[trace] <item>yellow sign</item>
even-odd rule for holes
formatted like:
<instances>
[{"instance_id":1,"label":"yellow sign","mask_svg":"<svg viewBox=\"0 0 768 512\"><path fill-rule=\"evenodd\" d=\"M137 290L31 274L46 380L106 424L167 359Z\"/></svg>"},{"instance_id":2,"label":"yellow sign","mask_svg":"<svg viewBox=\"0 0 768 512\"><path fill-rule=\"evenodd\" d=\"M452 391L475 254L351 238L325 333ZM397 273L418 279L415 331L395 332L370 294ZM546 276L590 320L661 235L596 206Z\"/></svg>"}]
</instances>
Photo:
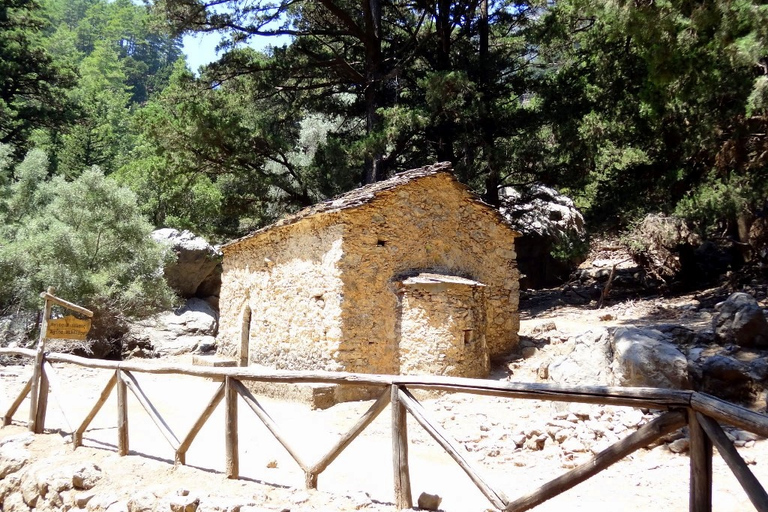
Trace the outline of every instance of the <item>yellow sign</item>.
<instances>
[{"instance_id":1,"label":"yellow sign","mask_svg":"<svg viewBox=\"0 0 768 512\"><path fill-rule=\"evenodd\" d=\"M53 339L68 339L84 341L91 326L91 320L82 320L70 315L65 317L48 320L46 338Z\"/></svg>"}]
</instances>

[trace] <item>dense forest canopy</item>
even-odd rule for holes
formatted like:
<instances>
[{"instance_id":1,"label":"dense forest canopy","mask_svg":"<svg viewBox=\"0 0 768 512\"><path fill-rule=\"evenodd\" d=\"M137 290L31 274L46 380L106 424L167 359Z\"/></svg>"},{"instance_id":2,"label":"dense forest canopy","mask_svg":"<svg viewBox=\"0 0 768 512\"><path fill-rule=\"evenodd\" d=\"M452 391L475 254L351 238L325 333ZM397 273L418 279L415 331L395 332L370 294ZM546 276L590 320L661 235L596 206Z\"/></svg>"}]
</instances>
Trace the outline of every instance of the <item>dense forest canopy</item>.
<instances>
[{"instance_id":1,"label":"dense forest canopy","mask_svg":"<svg viewBox=\"0 0 768 512\"><path fill-rule=\"evenodd\" d=\"M405 169L450 160L460 179L495 204L501 187L541 182L572 195L595 229L622 228L652 210L677 214L701 232L739 237L739 227L767 213L768 6L755 0L573 0L528 2L497 0L158 0L141 3L128 0L0 0L0 209L5 216L0 263L25 278L23 288L7 280L0 291L5 305L29 299L17 290L34 290L53 277L45 262L26 265L18 257L34 227L62 221L56 192L83 182L99 183L84 204L101 204L95 193L119 197L137 226L188 228L219 241L241 235L288 212ZM194 73L182 54L181 36L196 33L214 34L221 39L219 60ZM113 297L120 285L139 290L152 279L149 272L115 273L113 277L71 285L89 296ZM138 249L126 266L138 269L155 255ZM271 36L272 45L259 52L248 43ZM83 276L99 269L74 267ZM57 236L54 226L39 236Z\"/></svg>"}]
</instances>

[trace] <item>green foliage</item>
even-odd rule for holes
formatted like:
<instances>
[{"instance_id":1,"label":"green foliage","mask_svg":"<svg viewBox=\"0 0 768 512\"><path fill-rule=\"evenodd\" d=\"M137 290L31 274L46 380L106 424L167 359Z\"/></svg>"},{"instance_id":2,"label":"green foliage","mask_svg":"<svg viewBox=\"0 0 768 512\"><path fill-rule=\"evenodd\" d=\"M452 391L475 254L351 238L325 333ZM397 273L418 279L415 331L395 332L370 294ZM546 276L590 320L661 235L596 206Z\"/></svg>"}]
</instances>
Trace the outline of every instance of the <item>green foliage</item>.
<instances>
[{"instance_id":1,"label":"green foliage","mask_svg":"<svg viewBox=\"0 0 768 512\"><path fill-rule=\"evenodd\" d=\"M132 315L146 314L160 307L166 307L173 303L173 295L161 277L165 251L149 237L152 226L142 217L133 194L108 178L95 166L71 181L59 177L47 178L47 158L42 151L33 151L13 170L6 166L0 169L10 180L2 201L4 222L0 238L0 266L3 270L0 291L3 304L36 308L39 292L53 285L61 296L90 308Z\"/></svg>"},{"instance_id":2,"label":"green foliage","mask_svg":"<svg viewBox=\"0 0 768 512\"><path fill-rule=\"evenodd\" d=\"M36 0L0 0L0 143L10 144L21 149L25 148L31 131L41 127L56 129L67 120L68 106L64 93L73 82L73 73L65 66L59 65L45 48L41 30L47 25L41 15L40 6Z\"/></svg>"},{"instance_id":3,"label":"green foliage","mask_svg":"<svg viewBox=\"0 0 768 512\"><path fill-rule=\"evenodd\" d=\"M717 166L722 176L723 152L731 153L728 147L744 137L748 125L742 116L758 114L763 104L764 79L753 79L765 45L765 9L751 1L625 3L590 0L571 0L555 4L545 15L540 26L541 58L552 63L554 72L544 74L536 89L542 98L542 114L549 118L557 150L561 152L558 184L567 186L575 195L579 205L587 209L588 221L622 225L647 211L673 211L681 200L687 203L679 208L690 211L696 201L684 199L701 184L713 190L707 177Z\"/></svg>"}]
</instances>

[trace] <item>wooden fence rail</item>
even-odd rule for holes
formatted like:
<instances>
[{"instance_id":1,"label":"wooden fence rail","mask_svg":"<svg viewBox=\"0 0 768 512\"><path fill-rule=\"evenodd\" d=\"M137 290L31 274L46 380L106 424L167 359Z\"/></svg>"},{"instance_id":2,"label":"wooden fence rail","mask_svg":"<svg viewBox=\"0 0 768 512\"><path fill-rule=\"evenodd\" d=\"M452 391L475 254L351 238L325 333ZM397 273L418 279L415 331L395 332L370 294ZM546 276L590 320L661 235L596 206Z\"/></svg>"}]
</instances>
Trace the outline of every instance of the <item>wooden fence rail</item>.
<instances>
[{"instance_id":1,"label":"wooden fence rail","mask_svg":"<svg viewBox=\"0 0 768 512\"><path fill-rule=\"evenodd\" d=\"M712 458L714 444L757 510L768 512L768 495L717 422L729 424L768 438L768 417L699 392L648 388L625 388L586 386L572 387L544 384L499 382L465 378L381 375L325 372L262 371L245 367L223 368L180 365L155 365L87 359L70 355L23 349L0 349L0 355L21 356L34 360L33 374L3 415L3 425L9 425L26 396L30 394L29 430L43 432L49 392L57 387L57 379L50 363L64 363L113 371L92 408L72 434L74 448L82 446L83 434L115 388L117 392L118 453L125 456L129 451L128 389L133 394L163 436L174 450L176 463L185 464L187 450L222 400L225 408L225 473L230 478L239 478L238 400L239 396L303 471L307 488L317 488L318 476L390 405L395 505L401 509L413 507L406 417L408 413L451 456L496 509L513 512L528 510L588 479L635 451L652 443L664 435L686 425L690 432L690 470L689 511L694 512L712 511ZM597 454L587 462L554 479L527 495L511 500L492 486L466 458L464 452L442 427L430 417L412 393L412 389L449 391L509 398L639 407L665 411L646 425ZM242 381L342 384L381 387L381 395L348 431L314 464L308 463L282 433L278 425ZM171 374L209 378L221 383L186 435L179 440L139 384L133 373Z\"/></svg>"}]
</instances>

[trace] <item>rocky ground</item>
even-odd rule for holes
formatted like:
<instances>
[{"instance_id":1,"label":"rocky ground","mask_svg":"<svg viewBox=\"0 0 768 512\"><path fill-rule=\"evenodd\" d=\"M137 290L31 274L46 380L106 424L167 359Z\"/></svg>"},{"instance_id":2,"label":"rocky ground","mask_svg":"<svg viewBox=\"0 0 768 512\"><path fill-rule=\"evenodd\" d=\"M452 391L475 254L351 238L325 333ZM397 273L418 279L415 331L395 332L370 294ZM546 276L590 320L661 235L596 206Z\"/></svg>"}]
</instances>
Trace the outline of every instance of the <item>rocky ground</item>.
<instances>
[{"instance_id":1,"label":"rocky ground","mask_svg":"<svg viewBox=\"0 0 768 512\"><path fill-rule=\"evenodd\" d=\"M173 452L137 402L129 397L131 453L126 457L116 456L115 400L112 396L85 435L85 446L74 451L67 433L87 414L109 374L59 364L57 397L50 406L46 435L30 436L18 420L26 418L26 401L13 424L0 430L0 500L5 511L84 509L93 512L136 512L145 510L258 512L265 511L394 511L388 409L319 478L319 491L304 491L302 472L245 406L240 413L241 480L224 478L223 410L219 407L190 449L186 466L173 466ZM457 441L490 482L512 499L571 469L653 418L653 412L628 408L549 403L454 394L422 397L426 409ZM577 359L574 346L600 339L600 335L584 335L589 331L614 333L618 327L676 324L698 334L711 328L716 304L733 290L714 289L675 297L638 297L627 292L634 283L632 265L611 252L593 258L585 272L567 287L522 296L521 349L497 365L491 379L550 383L559 361ZM595 477L535 509L543 511L688 510L688 461L686 431L680 430L649 449L641 450ZM441 496L440 509L448 511L484 511L491 506L463 472L414 421L409 418L411 472L414 500L423 492ZM304 405L264 398L263 405L306 461L316 461L372 402L345 403L317 412ZM193 378L139 375L139 382L178 437L187 431L215 389L215 383ZM716 354L741 362L740 372L754 373L755 361L765 356L755 349L722 346L706 336L692 337L682 351L694 369ZM751 504L721 458L714 456L714 504L717 511L751 510ZM760 481L768 483L768 443L747 432L729 428L728 433ZM5 410L30 372L30 366L0 365L0 409ZM599 307L599 290L616 264L614 290ZM750 406L764 409L764 397L753 385ZM767 306L763 287L751 290L763 308ZM174 361L189 362L192 356L173 356Z\"/></svg>"}]
</instances>

